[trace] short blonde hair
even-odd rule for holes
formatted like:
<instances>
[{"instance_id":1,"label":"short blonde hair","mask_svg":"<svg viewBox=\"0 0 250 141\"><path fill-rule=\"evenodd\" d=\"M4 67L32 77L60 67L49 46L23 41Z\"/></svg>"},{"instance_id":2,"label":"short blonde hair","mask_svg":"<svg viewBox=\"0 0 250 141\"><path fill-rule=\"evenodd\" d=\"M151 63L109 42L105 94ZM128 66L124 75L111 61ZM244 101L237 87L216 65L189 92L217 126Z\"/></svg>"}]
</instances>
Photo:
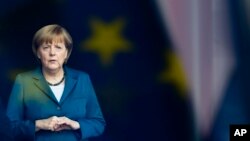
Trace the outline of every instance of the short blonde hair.
<instances>
[{"instance_id":1,"label":"short blonde hair","mask_svg":"<svg viewBox=\"0 0 250 141\"><path fill-rule=\"evenodd\" d=\"M66 63L71 53L73 47L72 43L73 44L72 38L65 28L62 27L62 26L55 24L51 24L53 25L47 25L39 29L35 34L33 38L32 44L32 48L33 52L37 58L37 51L41 44L42 45L44 43L61 42L63 42L65 45L68 52L67 57L65 61L65 63Z\"/></svg>"}]
</instances>

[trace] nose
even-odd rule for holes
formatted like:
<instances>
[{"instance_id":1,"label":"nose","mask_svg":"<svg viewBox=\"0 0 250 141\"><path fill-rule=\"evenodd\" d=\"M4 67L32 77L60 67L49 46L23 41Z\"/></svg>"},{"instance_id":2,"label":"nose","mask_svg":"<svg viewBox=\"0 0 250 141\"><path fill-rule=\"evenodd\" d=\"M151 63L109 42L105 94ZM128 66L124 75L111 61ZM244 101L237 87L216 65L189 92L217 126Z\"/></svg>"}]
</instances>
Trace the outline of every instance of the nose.
<instances>
[{"instance_id":1,"label":"nose","mask_svg":"<svg viewBox=\"0 0 250 141\"><path fill-rule=\"evenodd\" d=\"M53 46L51 46L50 51L51 52L49 52L51 56L55 55L55 50Z\"/></svg>"}]
</instances>

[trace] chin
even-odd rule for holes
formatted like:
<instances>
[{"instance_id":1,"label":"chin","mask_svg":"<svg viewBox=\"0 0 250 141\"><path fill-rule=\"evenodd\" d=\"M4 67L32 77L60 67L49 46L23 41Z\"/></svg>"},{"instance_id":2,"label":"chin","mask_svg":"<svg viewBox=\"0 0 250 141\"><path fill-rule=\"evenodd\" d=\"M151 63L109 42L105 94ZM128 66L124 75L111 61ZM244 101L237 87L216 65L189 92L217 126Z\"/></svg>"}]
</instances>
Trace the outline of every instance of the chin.
<instances>
[{"instance_id":1,"label":"chin","mask_svg":"<svg viewBox=\"0 0 250 141\"><path fill-rule=\"evenodd\" d=\"M56 70L62 68L59 66L51 66L47 67L49 70Z\"/></svg>"}]
</instances>

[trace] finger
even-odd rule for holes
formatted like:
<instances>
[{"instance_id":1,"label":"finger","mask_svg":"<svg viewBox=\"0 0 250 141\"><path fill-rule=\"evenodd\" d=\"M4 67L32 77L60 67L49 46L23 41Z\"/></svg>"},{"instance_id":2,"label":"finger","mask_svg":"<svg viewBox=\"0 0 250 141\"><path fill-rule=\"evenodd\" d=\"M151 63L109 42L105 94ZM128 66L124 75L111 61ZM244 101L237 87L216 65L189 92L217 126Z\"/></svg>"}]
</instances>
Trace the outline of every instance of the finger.
<instances>
[{"instance_id":1,"label":"finger","mask_svg":"<svg viewBox=\"0 0 250 141\"><path fill-rule=\"evenodd\" d=\"M57 123L58 121L59 123L59 118L55 116L53 116L51 120L52 121Z\"/></svg>"},{"instance_id":2,"label":"finger","mask_svg":"<svg viewBox=\"0 0 250 141\"><path fill-rule=\"evenodd\" d=\"M69 118L65 117L61 117L59 122L57 123L60 124L64 124L69 125L69 124L71 120Z\"/></svg>"},{"instance_id":3,"label":"finger","mask_svg":"<svg viewBox=\"0 0 250 141\"><path fill-rule=\"evenodd\" d=\"M63 128L64 127L58 126L56 129L55 127L55 131L61 131Z\"/></svg>"},{"instance_id":4,"label":"finger","mask_svg":"<svg viewBox=\"0 0 250 141\"><path fill-rule=\"evenodd\" d=\"M48 130L53 131L54 130L53 127L50 126L48 129Z\"/></svg>"},{"instance_id":5,"label":"finger","mask_svg":"<svg viewBox=\"0 0 250 141\"><path fill-rule=\"evenodd\" d=\"M59 117L60 120L67 121L70 119L65 116L62 117Z\"/></svg>"},{"instance_id":6,"label":"finger","mask_svg":"<svg viewBox=\"0 0 250 141\"><path fill-rule=\"evenodd\" d=\"M64 124L64 125L57 126L59 127L55 129L55 131L59 131L63 130L70 129L67 125Z\"/></svg>"},{"instance_id":7,"label":"finger","mask_svg":"<svg viewBox=\"0 0 250 141\"><path fill-rule=\"evenodd\" d=\"M58 125L56 121L52 121L49 126L49 128L52 132L53 131L57 128L58 128L59 125Z\"/></svg>"},{"instance_id":8,"label":"finger","mask_svg":"<svg viewBox=\"0 0 250 141\"><path fill-rule=\"evenodd\" d=\"M60 120L60 121L56 123L59 125L67 124L68 123L64 120Z\"/></svg>"}]
</instances>

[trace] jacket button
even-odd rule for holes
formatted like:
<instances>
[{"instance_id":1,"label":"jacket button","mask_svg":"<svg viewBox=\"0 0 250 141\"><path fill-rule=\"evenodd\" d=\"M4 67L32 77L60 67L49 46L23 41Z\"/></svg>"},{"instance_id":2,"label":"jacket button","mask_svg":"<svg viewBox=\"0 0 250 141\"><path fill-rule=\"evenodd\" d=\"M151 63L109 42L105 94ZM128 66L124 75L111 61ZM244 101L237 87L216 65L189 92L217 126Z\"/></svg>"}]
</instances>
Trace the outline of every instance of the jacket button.
<instances>
[{"instance_id":1,"label":"jacket button","mask_svg":"<svg viewBox=\"0 0 250 141\"><path fill-rule=\"evenodd\" d=\"M58 106L57 109L58 110L60 110L62 108Z\"/></svg>"}]
</instances>

